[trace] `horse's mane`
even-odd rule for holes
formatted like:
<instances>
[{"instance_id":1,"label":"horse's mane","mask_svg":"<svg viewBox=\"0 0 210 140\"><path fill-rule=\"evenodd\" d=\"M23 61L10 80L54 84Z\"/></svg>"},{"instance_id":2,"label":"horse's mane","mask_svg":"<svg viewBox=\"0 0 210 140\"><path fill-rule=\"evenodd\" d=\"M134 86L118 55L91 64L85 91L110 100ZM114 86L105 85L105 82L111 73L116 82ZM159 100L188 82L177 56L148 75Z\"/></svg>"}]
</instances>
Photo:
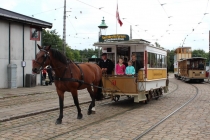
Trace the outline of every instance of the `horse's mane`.
<instances>
[{"instance_id":1,"label":"horse's mane","mask_svg":"<svg viewBox=\"0 0 210 140\"><path fill-rule=\"evenodd\" d=\"M52 53L53 57L54 57L61 62L65 64L67 64L67 60L66 56L65 56L59 51L55 49L50 49Z\"/></svg>"}]
</instances>

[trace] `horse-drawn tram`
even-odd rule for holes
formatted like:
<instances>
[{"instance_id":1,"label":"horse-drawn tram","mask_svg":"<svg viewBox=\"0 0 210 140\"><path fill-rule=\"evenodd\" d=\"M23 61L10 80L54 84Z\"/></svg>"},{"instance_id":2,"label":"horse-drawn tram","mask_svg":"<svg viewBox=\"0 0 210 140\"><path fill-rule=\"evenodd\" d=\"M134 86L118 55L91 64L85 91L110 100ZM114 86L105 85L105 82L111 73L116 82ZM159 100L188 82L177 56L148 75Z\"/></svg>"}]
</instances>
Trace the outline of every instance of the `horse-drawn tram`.
<instances>
[{"instance_id":1,"label":"horse-drawn tram","mask_svg":"<svg viewBox=\"0 0 210 140\"><path fill-rule=\"evenodd\" d=\"M167 52L164 48L156 47L149 42L145 40L141 39L132 39L132 40L116 42L100 42L94 43L94 47L95 46L102 48L102 53L107 53L107 58L113 61L116 67L117 62L120 58L125 60L131 60L131 56L134 55L136 56L138 62L140 63L141 67L134 75L117 75L114 69L112 75L103 74L102 78L103 86L103 94L106 95L111 96L115 101L119 100L120 96L134 97L134 102L146 101L146 102L153 98L158 99L162 95L163 91L167 92L168 79L167 72Z\"/></svg>"},{"instance_id":2,"label":"horse-drawn tram","mask_svg":"<svg viewBox=\"0 0 210 140\"><path fill-rule=\"evenodd\" d=\"M186 82L191 81L199 82L203 82L206 77L206 58L200 57L193 57L191 58L183 59L178 62L180 74L179 74L182 80Z\"/></svg>"}]
</instances>

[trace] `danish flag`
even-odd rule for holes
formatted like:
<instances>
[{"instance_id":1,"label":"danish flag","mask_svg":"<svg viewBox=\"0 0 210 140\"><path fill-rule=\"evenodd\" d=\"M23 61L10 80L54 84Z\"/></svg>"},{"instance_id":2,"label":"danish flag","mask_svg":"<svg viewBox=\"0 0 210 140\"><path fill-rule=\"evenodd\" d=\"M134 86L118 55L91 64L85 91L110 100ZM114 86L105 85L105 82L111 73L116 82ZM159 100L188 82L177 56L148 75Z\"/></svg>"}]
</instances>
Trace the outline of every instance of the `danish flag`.
<instances>
[{"instance_id":1,"label":"danish flag","mask_svg":"<svg viewBox=\"0 0 210 140\"><path fill-rule=\"evenodd\" d=\"M123 25L122 20L121 22L118 10L118 3L117 5L116 18L118 22L120 25L121 27Z\"/></svg>"}]
</instances>

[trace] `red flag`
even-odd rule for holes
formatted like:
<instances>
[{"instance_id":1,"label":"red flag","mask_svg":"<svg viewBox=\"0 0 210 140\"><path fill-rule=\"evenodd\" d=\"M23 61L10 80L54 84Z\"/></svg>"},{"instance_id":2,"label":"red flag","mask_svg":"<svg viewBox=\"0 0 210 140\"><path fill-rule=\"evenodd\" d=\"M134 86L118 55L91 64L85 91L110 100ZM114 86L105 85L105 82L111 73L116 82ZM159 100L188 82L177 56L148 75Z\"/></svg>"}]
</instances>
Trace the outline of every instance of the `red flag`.
<instances>
[{"instance_id":1,"label":"red flag","mask_svg":"<svg viewBox=\"0 0 210 140\"><path fill-rule=\"evenodd\" d=\"M118 22L120 25L121 27L123 25L122 20L121 22L118 10L118 3L117 5L116 18Z\"/></svg>"}]
</instances>

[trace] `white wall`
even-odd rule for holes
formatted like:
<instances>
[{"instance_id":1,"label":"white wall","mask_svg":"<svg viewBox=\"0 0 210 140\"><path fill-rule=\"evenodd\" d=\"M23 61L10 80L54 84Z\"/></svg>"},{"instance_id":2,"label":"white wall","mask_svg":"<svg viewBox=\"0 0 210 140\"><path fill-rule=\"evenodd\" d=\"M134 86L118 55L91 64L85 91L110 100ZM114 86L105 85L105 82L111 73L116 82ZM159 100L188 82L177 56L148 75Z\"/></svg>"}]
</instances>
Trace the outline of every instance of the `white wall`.
<instances>
[{"instance_id":1,"label":"white wall","mask_svg":"<svg viewBox=\"0 0 210 140\"><path fill-rule=\"evenodd\" d=\"M23 59L23 24L14 22L11 22L10 27L10 39L11 45L10 43L11 49L11 55L10 53L11 59L11 64L16 64L17 66L17 87L23 87L23 70L22 65L21 67L21 62ZM9 22L5 20L0 20L0 43L1 41L0 48L1 48L0 55L0 65L1 63L0 72L1 81L0 84L0 88L8 88L7 67L9 63ZM26 67L24 69L25 69L24 76L27 74L32 74L32 60L35 59L35 42L34 40L30 40L30 25L24 25L24 55L26 63ZM37 75L37 84L40 84L40 75ZM41 42L37 40L37 44L41 44Z\"/></svg>"},{"instance_id":2,"label":"white wall","mask_svg":"<svg viewBox=\"0 0 210 140\"><path fill-rule=\"evenodd\" d=\"M8 52L9 40L9 24L6 22L0 19L0 50L1 48L0 55L0 65L1 63L0 72L0 76L2 80L1 80L0 84L0 88L7 88L7 66L9 62L8 58L9 54Z\"/></svg>"}]
</instances>

